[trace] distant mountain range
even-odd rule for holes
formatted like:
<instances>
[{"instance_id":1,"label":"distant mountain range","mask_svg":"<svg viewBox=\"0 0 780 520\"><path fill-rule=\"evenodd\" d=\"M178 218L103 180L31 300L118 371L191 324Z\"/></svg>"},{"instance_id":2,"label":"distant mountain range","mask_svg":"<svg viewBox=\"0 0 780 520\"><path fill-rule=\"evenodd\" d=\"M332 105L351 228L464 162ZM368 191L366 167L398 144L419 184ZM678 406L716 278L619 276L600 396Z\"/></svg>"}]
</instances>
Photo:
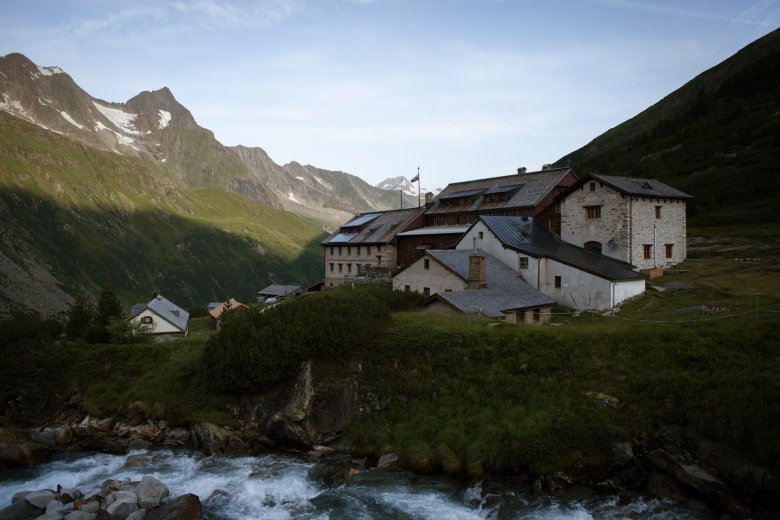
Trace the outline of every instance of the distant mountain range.
<instances>
[{"instance_id":1,"label":"distant mountain range","mask_svg":"<svg viewBox=\"0 0 780 520\"><path fill-rule=\"evenodd\" d=\"M388 178L376 185L376 187L385 190L397 192L399 191L411 197L418 197L419 190L424 194L430 192L435 196L442 191L442 188L430 189L426 188L418 189L417 183L412 183L407 177L402 176Z\"/></svg>"},{"instance_id":2,"label":"distant mountain range","mask_svg":"<svg viewBox=\"0 0 780 520\"><path fill-rule=\"evenodd\" d=\"M695 196L689 205L689 222L694 225L719 225L780 221L780 33L780 28L754 42L720 64L704 72L641 113L601 135L582 148L562 157L555 165L570 165L580 174L590 172L656 178Z\"/></svg>"},{"instance_id":3,"label":"distant mountain range","mask_svg":"<svg viewBox=\"0 0 780 520\"><path fill-rule=\"evenodd\" d=\"M212 132L199 126L190 112L176 100L168 88L150 92L142 92L125 103L113 103L94 98L79 87L68 74L58 67L40 67L19 53L0 57L0 109L27 121L97 148L139 158L156 165L168 177L185 188L219 187L248 197L258 202L290 211L318 222L326 229L331 229L358 212L398 208L398 195L371 186L358 177L342 172L325 170L293 162L282 166L277 164L260 148L226 147L216 140Z\"/></svg>"}]
</instances>

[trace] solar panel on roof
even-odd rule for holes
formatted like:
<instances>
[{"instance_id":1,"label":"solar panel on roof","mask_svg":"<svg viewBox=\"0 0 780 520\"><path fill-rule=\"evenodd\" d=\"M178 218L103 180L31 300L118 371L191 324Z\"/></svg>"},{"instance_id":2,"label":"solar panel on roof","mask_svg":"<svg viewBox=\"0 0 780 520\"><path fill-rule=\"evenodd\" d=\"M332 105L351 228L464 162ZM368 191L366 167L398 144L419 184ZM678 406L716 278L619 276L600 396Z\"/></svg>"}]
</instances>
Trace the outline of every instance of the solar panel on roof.
<instances>
[{"instance_id":1,"label":"solar panel on roof","mask_svg":"<svg viewBox=\"0 0 780 520\"><path fill-rule=\"evenodd\" d=\"M471 196L476 195L483 193L486 189L476 189L472 190L457 192L443 196L439 195L439 199L446 199L459 198Z\"/></svg>"},{"instance_id":2,"label":"solar panel on roof","mask_svg":"<svg viewBox=\"0 0 780 520\"><path fill-rule=\"evenodd\" d=\"M328 239L326 243L344 243L348 242L355 237L357 233L340 233Z\"/></svg>"},{"instance_id":3,"label":"solar panel on roof","mask_svg":"<svg viewBox=\"0 0 780 520\"><path fill-rule=\"evenodd\" d=\"M373 213L361 215L343 225L342 227L353 227L360 226L366 223L370 222L379 217L382 213Z\"/></svg>"}]
</instances>

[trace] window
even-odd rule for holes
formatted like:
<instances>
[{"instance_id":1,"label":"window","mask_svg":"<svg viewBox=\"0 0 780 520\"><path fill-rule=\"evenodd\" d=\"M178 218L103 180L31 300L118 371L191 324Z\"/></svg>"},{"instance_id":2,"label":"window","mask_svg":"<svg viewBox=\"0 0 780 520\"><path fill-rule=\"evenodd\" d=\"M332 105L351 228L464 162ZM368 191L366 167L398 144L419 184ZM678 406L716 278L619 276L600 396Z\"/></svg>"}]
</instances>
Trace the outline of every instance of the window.
<instances>
[{"instance_id":1,"label":"window","mask_svg":"<svg viewBox=\"0 0 780 520\"><path fill-rule=\"evenodd\" d=\"M655 217L656 219L660 219L661 217L661 210L662 206L655 206Z\"/></svg>"},{"instance_id":2,"label":"window","mask_svg":"<svg viewBox=\"0 0 780 520\"><path fill-rule=\"evenodd\" d=\"M377 253L381 253L382 251L382 247L381 245L377 245L376 247L377 249Z\"/></svg>"},{"instance_id":3,"label":"window","mask_svg":"<svg viewBox=\"0 0 780 520\"><path fill-rule=\"evenodd\" d=\"M371 253L371 246L369 245L365 246L367 247L367 255L370 255Z\"/></svg>"},{"instance_id":4,"label":"window","mask_svg":"<svg viewBox=\"0 0 780 520\"><path fill-rule=\"evenodd\" d=\"M151 324L152 322L153 321L151 316L143 316L140 321L141 321L142 324Z\"/></svg>"},{"instance_id":5,"label":"window","mask_svg":"<svg viewBox=\"0 0 780 520\"><path fill-rule=\"evenodd\" d=\"M643 258L646 259L651 259L652 257L652 245L650 244L643 244Z\"/></svg>"},{"instance_id":6,"label":"window","mask_svg":"<svg viewBox=\"0 0 780 520\"><path fill-rule=\"evenodd\" d=\"M528 269L528 257L518 257L518 268L521 269Z\"/></svg>"},{"instance_id":7,"label":"window","mask_svg":"<svg viewBox=\"0 0 780 520\"><path fill-rule=\"evenodd\" d=\"M600 254L602 253L602 245L600 242L594 241L587 241L589 242L585 242L583 246L586 250L594 252Z\"/></svg>"},{"instance_id":8,"label":"window","mask_svg":"<svg viewBox=\"0 0 780 520\"><path fill-rule=\"evenodd\" d=\"M591 182L590 184L589 182L589 187L590 191L595 191L596 189L596 184L595 182Z\"/></svg>"},{"instance_id":9,"label":"window","mask_svg":"<svg viewBox=\"0 0 780 520\"><path fill-rule=\"evenodd\" d=\"M360 256L361 252L361 247L359 244L357 247L356 255L359 256Z\"/></svg>"},{"instance_id":10,"label":"window","mask_svg":"<svg viewBox=\"0 0 780 520\"><path fill-rule=\"evenodd\" d=\"M352 271L352 264L350 263L347 264L347 269L348 273L351 273Z\"/></svg>"},{"instance_id":11,"label":"window","mask_svg":"<svg viewBox=\"0 0 780 520\"><path fill-rule=\"evenodd\" d=\"M404 287L404 291L406 292L410 292L411 288L410 290L410 285L405 285Z\"/></svg>"},{"instance_id":12,"label":"window","mask_svg":"<svg viewBox=\"0 0 780 520\"><path fill-rule=\"evenodd\" d=\"M673 245L675 244L665 244L665 257L670 260L673 256Z\"/></svg>"},{"instance_id":13,"label":"window","mask_svg":"<svg viewBox=\"0 0 780 520\"><path fill-rule=\"evenodd\" d=\"M423 290L423 295L427 297L430 296L430 288L428 287L424 287Z\"/></svg>"},{"instance_id":14,"label":"window","mask_svg":"<svg viewBox=\"0 0 780 520\"><path fill-rule=\"evenodd\" d=\"M561 276L555 276L554 279L554 287L557 288L561 288L562 284L561 283Z\"/></svg>"},{"instance_id":15,"label":"window","mask_svg":"<svg viewBox=\"0 0 780 520\"><path fill-rule=\"evenodd\" d=\"M334 253L334 247L332 246L329 247L330 251L330 255L333 255Z\"/></svg>"},{"instance_id":16,"label":"window","mask_svg":"<svg viewBox=\"0 0 780 520\"><path fill-rule=\"evenodd\" d=\"M340 245L338 248L338 255L341 256L342 254L342 248Z\"/></svg>"},{"instance_id":17,"label":"window","mask_svg":"<svg viewBox=\"0 0 780 520\"><path fill-rule=\"evenodd\" d=\"M338 271L341 273L343 270L343 264L339 263L338 266Z\"/></svg>"},{"instance_id":18,"label":"window","mask_svg":"<svg viewBox=\"0 0 780 520\"><path fill-rule=\"evenodd\" d=\"M539 308L535 308L532 310L533 322L540 322L541 318L541 311Z\"/></svg>"},{"instance_id":19,"label":"window","mask_svg":"<svg viewBox=\"0 0 780 520\"><path fill-rule=\"evenodd\" d=\"M450 289L445 289L444 292L447 293L452 292L452 290Z\"/></svg>"},{"instance_id":20,"label":"window","mask_svg":"<svg viewBox=\"0 0 780 520\"><path fill-rule=\"evenodd\" d=\"M429 259L424 259L424 269L429 269L430 265Z\"/></svg>"},{"instance_id":21,"label":"window","mask_svg":"<svg viewBox=\"0 0 780 520\"><path fill-rule=\"evenodd\" d=\"M351 254L351 246L347 246L347 256L350 256Z\"/></svg>"},{"instance_id":22,"label":"window","mask_svg":"<svg viewBox=\"0 0 780 520\"><path fill-rule=\"evenodd\" d=\"M481 231L479 232L478 233L478 237L481 241L484 237L483 232Z\"/></svg>"},{"instance_id":23,"label":"window","mask_svg":"<svg viewBox=\"0 0 780 520\"><path fill-rule=\"evenodd\" d=\"M586 214L587 219L601 219L601 206L599 205L597 206L585 206Z\"/></svg>"},{"instance_id":24,"label":"window","mask_svg":"<svg viewBox=\"0 0 780 520\"><path fill-rule=\"evenodd\" d=\"M333 272L334 270L334 263L330 263L329 265L330 267L330 271Z\"/></svg>"}]
</instances>

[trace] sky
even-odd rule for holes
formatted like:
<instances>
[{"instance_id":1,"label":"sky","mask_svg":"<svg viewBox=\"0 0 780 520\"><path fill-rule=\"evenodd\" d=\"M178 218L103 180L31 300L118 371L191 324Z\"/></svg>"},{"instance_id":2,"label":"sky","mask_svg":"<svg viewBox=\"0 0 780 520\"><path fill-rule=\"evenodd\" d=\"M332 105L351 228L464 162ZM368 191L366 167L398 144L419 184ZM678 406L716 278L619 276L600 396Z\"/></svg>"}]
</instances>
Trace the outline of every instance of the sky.
<instances>
[{"instance_id":1,"label":"sky","mask_svg":"<svg viewBox=\"0 0 780 520\"><path fill-rule=\"evenodd\" d=\"M298 162L357 175L372 184L400 175L412 178L419 168L423 188L443 187L449 182L513 174L521 165L533 171L581 147L604 132L644 110L707 69L780 26L780 0L132 0L4 0L0 22L0 56L19 51L40 66L59 66L91 95L109 102L124 102L143 91L169 87L179 102L224 145L262 146L276 163Z\"/></svg>"}]
</instances>

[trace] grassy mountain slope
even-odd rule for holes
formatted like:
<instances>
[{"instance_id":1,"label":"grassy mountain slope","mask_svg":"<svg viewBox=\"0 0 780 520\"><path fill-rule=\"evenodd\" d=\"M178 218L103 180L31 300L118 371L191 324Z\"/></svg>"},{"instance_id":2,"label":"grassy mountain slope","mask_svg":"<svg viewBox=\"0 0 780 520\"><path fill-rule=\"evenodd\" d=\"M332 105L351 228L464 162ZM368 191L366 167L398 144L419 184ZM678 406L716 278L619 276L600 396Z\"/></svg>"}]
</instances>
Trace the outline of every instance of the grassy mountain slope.
<instances>
[{"instance_id":1,"label":"grassy mountain slope","mask_svg":"<svg viewBox=\"0 0 780 520\"><path fill-rule=\"evenodd\" d=\"M780 158L780 30L776 30L746 47L724 62L703 73L640 114L603 134L584 147L560 159L555 165L571 165L580 173L596 172L606 174L647 177L662 180L694 196L689 213L693 225L717 225L733 223L777 222L780 218L780 177L777 172Z\"/></svg>"},{"instance_id":2,"label":"grassy mountain slope","mask_svg":"<svg viewBox=\"0 0 780 520\"><path fill-rule=\"evenodd\" d=\"M148 299L153 291L159 291L181 305L189 306L228 296L249 300L263 285L273 282L305 282L322 276L318 242L324 234L316 224L287 212L265 206L219 188L183 189L149 161L94 149L0 112L0 319L52 315L65 309L78 290L91 291L109 277L125 305Z\"/></svg>"}]
</instances>

